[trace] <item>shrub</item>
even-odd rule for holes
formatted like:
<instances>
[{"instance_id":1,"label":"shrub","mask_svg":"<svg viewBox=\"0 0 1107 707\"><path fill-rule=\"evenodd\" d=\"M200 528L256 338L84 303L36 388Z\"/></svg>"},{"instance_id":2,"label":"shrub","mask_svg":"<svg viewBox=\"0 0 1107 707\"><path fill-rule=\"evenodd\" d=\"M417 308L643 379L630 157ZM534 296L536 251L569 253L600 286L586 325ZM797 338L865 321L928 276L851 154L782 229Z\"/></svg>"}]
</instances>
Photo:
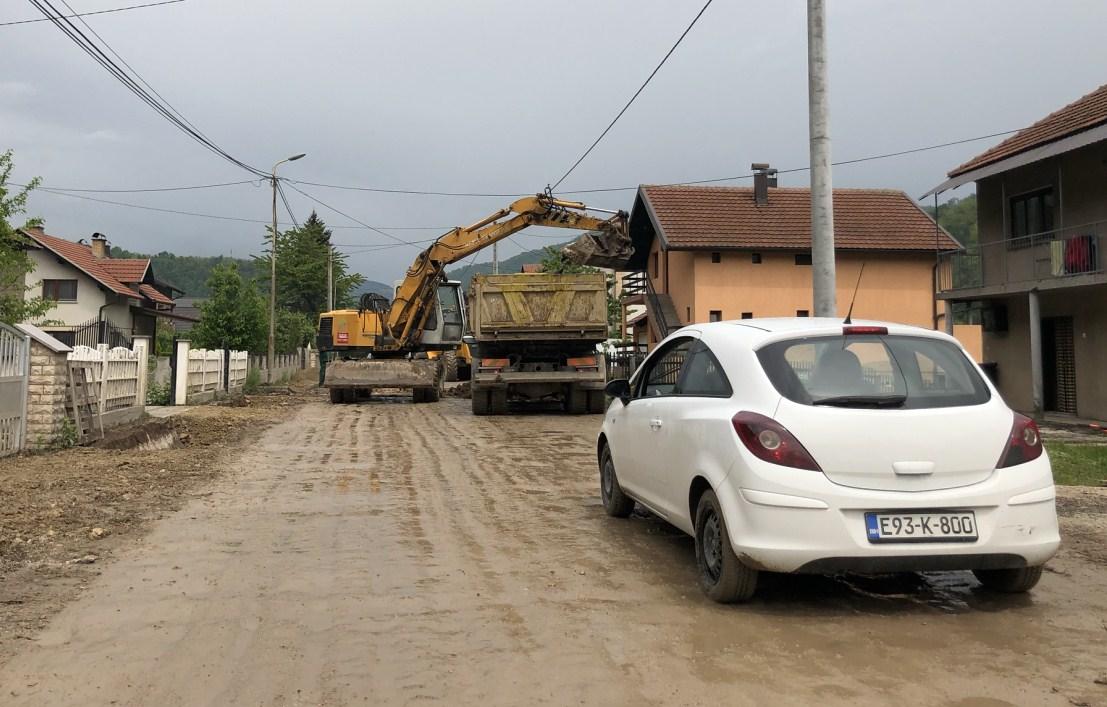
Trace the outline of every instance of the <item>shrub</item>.
<instances>
[{"instance_id":1,"label":"shrub","mask_svg":"<svg viewBox=\"0 0 1107 707\"><path fill-rule=\"evenodd\" d=\"M243 389L245 394L253 394L257 392L260 384L260 371L256 368L250 368L247 373L244 383Z\"/></svg>"}]
</instances>

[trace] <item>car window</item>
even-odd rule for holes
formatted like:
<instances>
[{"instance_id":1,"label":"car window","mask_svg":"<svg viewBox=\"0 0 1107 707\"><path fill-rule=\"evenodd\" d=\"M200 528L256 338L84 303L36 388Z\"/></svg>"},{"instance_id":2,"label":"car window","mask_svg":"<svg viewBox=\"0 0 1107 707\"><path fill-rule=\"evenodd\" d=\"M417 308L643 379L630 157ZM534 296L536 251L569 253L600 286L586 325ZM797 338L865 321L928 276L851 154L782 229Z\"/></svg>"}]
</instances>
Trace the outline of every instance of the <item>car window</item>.
<instances>
[{"instance_id":1,"label":"car window","mask_svg":"<svg viewBox=\"0 0 1107 707\"><path fill-rule=\"evenodd\" d=\"M694 396L723 396L728 397L733 393L730 384L717 359L703 341L696 340L690 347L678 386L678 394Z\"/></svg>"},{"instance_id":2,"label":"car window","mask_svg":"<svg viewBox=\"0 0 1107 707\"><path fill-rule=\"evenodd\" d=\"M646 363L637 397L656 397L676 394L680 374L689 350L695 339L687 338L675 340L666 345L665 349L661 350Z\"/></svg>"},{"instance_id":3,"label":"car window","mask_svg":"<svg viewBox=\"0 0 1107 707\"><path fill-rule=\"evenodd\" d=\"M864 407L925 408L980 404L990 399L990 393L980 376L959 348L947 341L925 337L885 335L838 336L810 337L773 343L757 352L763 368L778 392L792 401L810 405L826 404Z\"/></svg>"}]
</instances>

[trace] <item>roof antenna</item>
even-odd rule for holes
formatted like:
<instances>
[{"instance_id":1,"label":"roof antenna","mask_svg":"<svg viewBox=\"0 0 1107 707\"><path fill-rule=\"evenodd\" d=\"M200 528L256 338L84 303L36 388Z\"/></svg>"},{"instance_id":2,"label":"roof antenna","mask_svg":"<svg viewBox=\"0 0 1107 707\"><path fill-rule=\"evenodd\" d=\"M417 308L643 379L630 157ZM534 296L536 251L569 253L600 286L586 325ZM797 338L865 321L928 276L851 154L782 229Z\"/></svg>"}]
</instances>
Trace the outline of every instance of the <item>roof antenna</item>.
<instances>
[{"instance_id":1,"label":"roof antenna","mask_svg":"<svg viewBox=\"0 0 1107 707\"><path fill-rule=\"evenodd\" d=\"M843 323L847 325L852 324L852 312L856 298L863 273L867 261L863 261L857 280L846 317Z\"/></svg>"}]
</instances>

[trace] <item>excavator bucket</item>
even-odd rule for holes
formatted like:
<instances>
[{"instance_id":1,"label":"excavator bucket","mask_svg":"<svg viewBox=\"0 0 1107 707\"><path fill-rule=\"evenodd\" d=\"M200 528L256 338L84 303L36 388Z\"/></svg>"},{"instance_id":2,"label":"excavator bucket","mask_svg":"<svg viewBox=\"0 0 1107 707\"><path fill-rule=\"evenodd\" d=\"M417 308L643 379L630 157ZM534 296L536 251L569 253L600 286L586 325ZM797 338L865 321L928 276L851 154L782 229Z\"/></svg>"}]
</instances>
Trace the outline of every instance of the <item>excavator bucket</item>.
<instances>
[{"instance_id":1,"label":"excavator bucket","mask_svg":"<svg viewBox=\"0 0 1107 707\"><path fill-rule=\"evenodd\" d=\"M623 270L634 252L631 240L623 230L612 231L594 231L586 233L562 248L562 252L571 262L582 265Z\"/></svg>"},{"instance_id":2,"label":"excavator bucket","mask_svg":"<svg viewBox=\"0 0 1107 707\"><path fill-rule=\"evenodd\" d=\"M323 386L327 388L352 389L396 388L438 388L441 364L438 360L422 359L360 359L358 360L336 360L327 364Z\"/></svg>"}]
</instances>

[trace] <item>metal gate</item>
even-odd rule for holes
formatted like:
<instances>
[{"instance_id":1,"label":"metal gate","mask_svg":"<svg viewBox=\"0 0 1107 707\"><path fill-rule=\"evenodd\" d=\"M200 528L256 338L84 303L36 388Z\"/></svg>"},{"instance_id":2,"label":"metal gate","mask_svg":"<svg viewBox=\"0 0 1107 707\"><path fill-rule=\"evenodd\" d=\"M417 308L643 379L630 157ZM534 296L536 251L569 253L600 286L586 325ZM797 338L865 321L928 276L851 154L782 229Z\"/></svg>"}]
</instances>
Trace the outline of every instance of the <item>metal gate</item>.
<instances>
[{"instance_id":1,"label":"metal gate","mask_svg":"<svg viewBox=\"0 0 1107 707\"><path fill-rule=\"evenodd\" d=\"M27 392L29 375L30 337L10 326L0 323L0 457L18 452L24 445L26 424Z\"/></svg>"}]
</instances>

